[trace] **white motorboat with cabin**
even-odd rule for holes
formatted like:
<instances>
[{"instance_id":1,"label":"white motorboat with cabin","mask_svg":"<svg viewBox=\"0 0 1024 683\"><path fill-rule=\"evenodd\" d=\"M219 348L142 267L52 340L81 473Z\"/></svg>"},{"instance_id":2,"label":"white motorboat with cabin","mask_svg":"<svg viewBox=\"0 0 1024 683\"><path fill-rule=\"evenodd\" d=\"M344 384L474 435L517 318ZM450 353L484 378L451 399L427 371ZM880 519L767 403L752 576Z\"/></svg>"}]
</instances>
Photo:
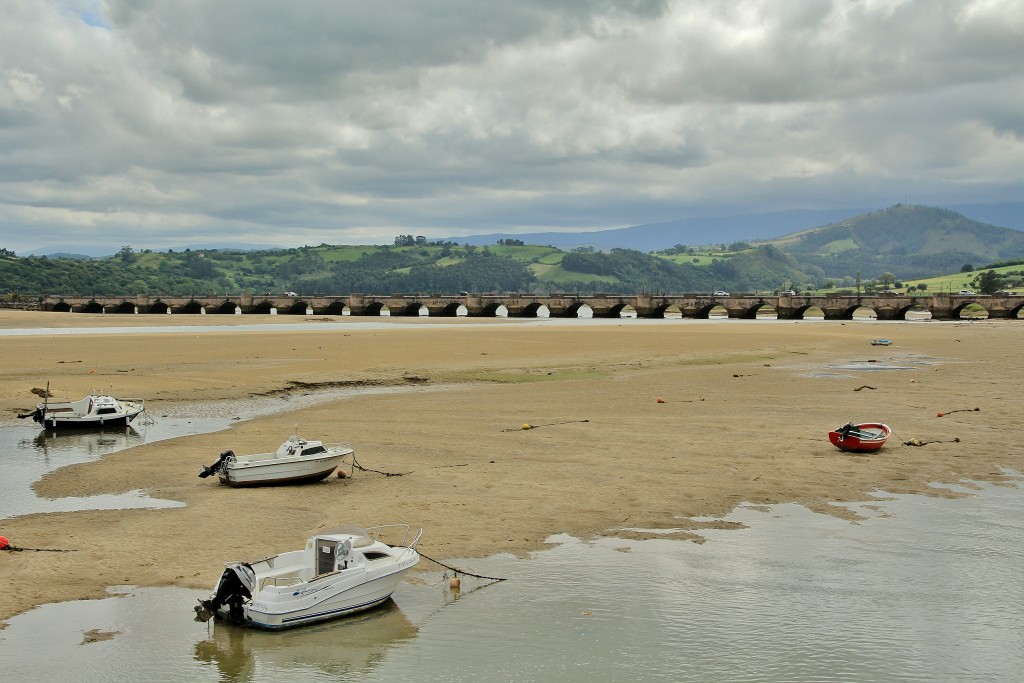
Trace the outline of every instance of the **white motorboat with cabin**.
<instances>
[{"instance_id":1,"label":"white motorboat with cabin","mask_svg":"<svg viewBox=\"0 0 1024 683\"><path fill-rule=\"evenodd\" d=\"M304 549L284 553L253 562L228 562L211 596L195 607L196 620L205 622L214 617L239 625L276 630L338 618L370 609L388 600L406 574L420 559L416 547L422 534L422 528L413 533L408 523L368 528L344 527L316 534L308 539ZM381 540L382 534L402 537L399 542L391 546Z\"/></svg>"},{"instance_id":2,"label":"white motorboat with cabin","mask_svg":"<svg viewBox=\"0 0 1024 683\"><path fill-rule=\"evenodd\" d=\"M17 416L22 419L30 417L47 428L93 428L125 426L142 413L144 409L144 399L119 399L108 395L91 394L77 401L49 401L47 390L44 402L38 404L35 411Z\"/></svg>"},{"instance_id":3,"label":"white motorboat with cabin","mask_svg":"<svg viewBox=\"0 0 1024 683\"><path fill-rule=\"evenodd\" d=\"M221 483L234 487L243 487L301 483L321 480L329 476L346 458L355 452L346 444L325 444L321 441L302 439L293 433L275 452L237 455L231 450L223 451L216 462L200 471L199 476L205 478L218 473Z\"/></svg>"}]
</instances>

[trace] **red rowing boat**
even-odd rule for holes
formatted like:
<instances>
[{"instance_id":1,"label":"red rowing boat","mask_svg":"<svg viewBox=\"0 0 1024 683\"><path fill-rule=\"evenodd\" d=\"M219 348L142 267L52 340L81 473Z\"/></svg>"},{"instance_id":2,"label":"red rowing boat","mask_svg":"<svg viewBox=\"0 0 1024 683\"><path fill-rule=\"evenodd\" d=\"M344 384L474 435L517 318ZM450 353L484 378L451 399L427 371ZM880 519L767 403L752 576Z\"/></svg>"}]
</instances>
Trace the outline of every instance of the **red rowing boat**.
<instances>
[{"instance_id":1,"label":"red rowing boat","mask_svg":"<svg viewBox=\"0 0 1024 683\"><path fill-rule=\"evenodd\" d=\"M891 434L892 430L889 426L881 423L862 423L856 424L848 423L829 432L829 439L831 443L841 450L849 452L871 452L879 450Z\"/></svg>"}]
</instances>

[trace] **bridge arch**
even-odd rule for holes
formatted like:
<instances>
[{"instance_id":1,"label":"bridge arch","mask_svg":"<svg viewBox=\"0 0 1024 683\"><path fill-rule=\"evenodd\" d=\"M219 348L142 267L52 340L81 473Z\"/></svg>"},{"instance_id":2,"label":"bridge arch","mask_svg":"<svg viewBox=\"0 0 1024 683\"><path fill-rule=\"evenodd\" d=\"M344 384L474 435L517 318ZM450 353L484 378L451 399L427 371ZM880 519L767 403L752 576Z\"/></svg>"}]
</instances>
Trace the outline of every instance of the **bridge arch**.
<instances>
[{"instance_id":1,"label":"bridge arch","mask_svg":"<svg viewBox=\"0 0 1024 683\"><path fill-rule=\"evenodd\" d=\"M638 313L635 307L627 303L621 302L610 306L607 313L607 317L613 318L634 319L638 317Z\"/></svg>"},{"instance_id":2,"label":"bridge arch","mask_svg":"<svg viewBox=\"0 0 1024 683\"><path fill-rule=\"evenodd\" d=\"M218 314L241 314L241 307L235 302L226 299L222 304L214 308L212 312Z\"/></svg>"},{"instance_id":3,"label":"bridge arch","mask_svg":"<svg viewBox=\"0 0 1024 683\"><path fill-rule=\"evenodd\" d=\"M351 316L351 310L348 305L340 301L333 301L325 310L325 314L330 315Z\"/></svg>"},{"instance_id":4,"label":"bridge arch","mask_svg":"<svg viewBox=\"0 0 1024 683\"><path fill-rule=\"evenodd\" d=\"M159 299L157 299L148 306L145 310L145 314L160 314L165 315L171 313L171 307L165 302Z\"/></svg>"},{"instance_id":5,"label":"bridge arch","mask_svg":"<svg viewBox=\"0 0 1024 683\"><path fill-rule=\"evenodd\" d=\"M422 317L429 316L429 309L419 301L415 301L398 308L394 312L394 314L400 316L414 317L418 316Z\"/></svg>"},{"instance_id":6,"label":"bridge arch","mask_svg":"<svg viewBox=\"0 0 1024 683\"><path fill-rule=\"evenodd\" d=\"M104 306L94 299L86 303L82 308L82 312L87 313L105 313Z\"/></svg>"},{"instance_id":7,"label":"bridge arch","mask_svg":"<svg viewBox=\"0 0 1024 683\"><path fill-rule=\"evenodd\" d=\"M825 311L816 304L812 303L801 305L793 309L791 314L786 318L798 320L822 320L826 319ZM807 316L810 312L810 317Z\"/></svg>"},{"instance_id":8,"label":"bridge arch","mask_svg":"<svg viewBox=\"0 0 1024 683\"><path fill-rule=\"evenodd\" d=\"M249 312L251 314L276 314L277 310L272 301L264 300L253 305Z\"/></svg>"},{"instance_id":9,"label":"bridge arch","mask_svg":"<svg viewBox=\"0 0 1024 683\"><path fill-rule=\"evenodd\" d=\"M667 302L655 305L652 309L650 316L651 318L662 319L681 319L683 316L681 309L677 305Z\"/></svg>"},{"instance_id":10,"label":"bridge arch","mask_svg":"<svg viewBox=\"0 0 1024 683\"><path fill-rule=\"evenodd\" d=\"M63 300L61 300L54 304L52 308L53 312L72 312L73 308L70 304Z\"/></svg>"},{"instance_id":11,"label":"bridge arch","mask_svg":"<svg viewBox=\"0 0 1024 683\"><path fill-rule=\"evenodd\" d=\"M520 316L528 318L547 318L551 317L551 312L548 306L539 302L530 302L521 309ZM575 317L569 313L567 308L564 314L568 317Z\"/></svg>"},{"instance_id":12,"label":"bridge arch","mask_svg":"<svg viewBox=\"0 0 1024 683\"><path fill-rule=\"evenodd\" d=\"M367 304L363 311L364 315L374 316L389 317L391 314L390 308L381 302L379 301L372 301Z\"/></svg>"},{"instance_id":13,"label":"bridge arch","mask_svg":"<svg viewBox=\"0 0 1024 683\"><path fill-rule=\"evenodd\" d=\"M191 299L177 310L178 312L184 314L206 314L206 308L198 301L194 299Z\"/></svg>"},{"instance_id":14,"label":"bridge arch","mask_svg":"<svg viewBox=\"0 0 1024 683\"><path fill-rule=\"evenodd\" d=\"M134 302L124 301L112 309L114 313L125 314L138 314L138 308Z\"/></svg>"},{"instance_id":15,"label":"bridge arch","mask_svg":"<svg viewBox=\"0 0 1024 683\"><path fill-rule=\"evenodd\" d=\"M490 317L507 318L509 314L508 309L505 305L499 302L492 302L485 305L480 313L485 317Z\"/></svg>"},{"instance_id":16,"label":"bridge arch","mask_svg":"<svg viewBox=\"0 0 1024 683\"><path fill-rule=\"evenodd\" d=\"M971 320L972 319L983 319L989 317L989 312L986 306L982 302L975 300L958 301L952 308L952 316L954 320L959 319ZM975 314L968 313L964 310L972 306L972 310L976 310L975 306L981 308L983 312Z\"/></svg>"},{"instance_id":17,"label":"bridge arch","mask_svg":"<svg viewBox=\"0 0 1024 683\"><path fill-rule=\"evenodd\" d=\"M751 320L760 318L779 317L776 308L767 302L758 302L745 308L742 312L739 317L743 319L747 319Z\"/></svg>"},{"instance_id":18,"label":"bridge arch","mask_svg":"<svg viewBox=\"0 0 1024 683\"><path fill-rule=\"evenodd\" d=\"M302 300L298 300L293 303L282 310L278 312L290 315L307 315L312 311L310 304Z\"/></svg>"},{"instance_id":19,"label":"bridge arch","mask_svg":"<svg viewBox=\"0 0 1024 683\"><path fill-rule=\"evenodd\" d=\"M694 317L698 319L710 319L712 311L718 308L725 310L721 303L713 302L709 304L699 305L695 308Z\"/></svg>"},{"instance_id":20,"label":"bridge arch","mask_svg":"<svg viewBox=\"0 0 1024 683\"><path fill-rule=\"evenodd\" d=\"M440 315L446 317L464 317L468 316L468 308L461 302L449 302L442 307Z\"/></svg>"}]
</instances>

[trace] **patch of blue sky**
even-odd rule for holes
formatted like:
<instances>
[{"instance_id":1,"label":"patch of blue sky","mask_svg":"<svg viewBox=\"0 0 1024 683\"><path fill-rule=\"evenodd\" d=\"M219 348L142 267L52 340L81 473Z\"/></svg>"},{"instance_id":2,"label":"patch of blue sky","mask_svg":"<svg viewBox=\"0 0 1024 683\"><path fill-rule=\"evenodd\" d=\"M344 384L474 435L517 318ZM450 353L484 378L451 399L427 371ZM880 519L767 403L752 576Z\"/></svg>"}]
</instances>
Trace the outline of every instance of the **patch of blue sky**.
<instances>
[{"instance_id":1,"label":"patch of blue sky","mask_svg":"<svg viewBox=\"0 0 1024 683\"><path fill-rule=\"evenodd\" d=\"M111 27L106 17L103 12L102 3L94 1L66 7L61 12L65 14L73 14L79 17L86 25L109 30Z\"/></svg>"}]
</instances>

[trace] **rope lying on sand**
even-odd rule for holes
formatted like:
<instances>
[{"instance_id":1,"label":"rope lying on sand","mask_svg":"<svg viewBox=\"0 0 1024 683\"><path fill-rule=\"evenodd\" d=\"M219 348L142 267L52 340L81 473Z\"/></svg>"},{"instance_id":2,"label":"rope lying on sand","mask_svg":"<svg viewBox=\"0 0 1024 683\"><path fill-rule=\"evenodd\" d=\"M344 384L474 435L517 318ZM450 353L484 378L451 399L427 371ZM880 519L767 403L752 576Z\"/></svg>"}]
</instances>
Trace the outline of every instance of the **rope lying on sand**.
<instances>
[{"instance_id":1,"label":"rope lying on sand","mask_svg":"<svg viewBox=\"0 0 1024 683\"><path fill-rule=\"evenodd\" d=\"M417 549L418 554L422 557L443 567L456 573L477 578L494 581L504 581L508 579L503 578L485 576L461 570L431 558Z\"/></svg>"},{"instance_id":2,"label":"rope lying on sand","mask_svg":"<svg viewBox=\"0 0 1024 683\"><path fill-rule=\"evenodd\" d=\"M867 389L876 390L876 387L867 385L863 385L852 390L855 391L860 391L864 389Z\"/></svg>"},{"instance_id":3,"label":"rope lying on sand","mask_svg":"<svg viewBox=\"0 0 1024 683\"><path fill-rule=\"evenodd\" d=\"M397 476L404 476L408 472L398 473L393 473L380 471L367 468L360 465L353 455L352 458L352 467L361 471L371 472L381 474L388 477Z\"/></svg>"},{"instance_id":4,"label":"rope lying on sand","mask_svg":"<svg viewBox=\"0 0 1024 683\"><path fill-rule=\"evenodd\" d=\"M919 439L911 439L908 441L904 441L902 445L919 446L923 446L932 443L960 443L960 438L955 438L951 440L943 440L923 441Z\"/></svg>"},{"instance_id":5,"label":"rope lying on sand","mask_svg":"<svg viewBox=\"0 0 1024 683\"><path fill-rule=\"evenodd\" d=\"M979 412L980 408L976 407L972 409L960 409L948 411L942 411L938 412L937 416L940 417L954 413L961 412Z\"/></svg>"},{"instance_id":6,"label":"rope lying on sand","mask_svg":"<svg viewBox=\"0 0 1024 683\"><path fill-rule=\"evenodd\" d=\"M584 419L580 420L572 420L540 424L535 424L525 423L519 428L501 430L504 432L508 432L526 430L535 429L540 427L576 423L588 423L589 419Z\"/></svg>"},{"instance_id":7,"label":"rope lying on sand","mask_svg":"<svg viewBox=\"0 0 1024 683\"><path fill-rule=\"evenodd\" d=\"M34 548L23 548L10 545L6 537L0 536L0 550L4 550L12 552L32 551L39 552L73 552L77 550L71 549Z\"/></svg>"}]
</instances>

